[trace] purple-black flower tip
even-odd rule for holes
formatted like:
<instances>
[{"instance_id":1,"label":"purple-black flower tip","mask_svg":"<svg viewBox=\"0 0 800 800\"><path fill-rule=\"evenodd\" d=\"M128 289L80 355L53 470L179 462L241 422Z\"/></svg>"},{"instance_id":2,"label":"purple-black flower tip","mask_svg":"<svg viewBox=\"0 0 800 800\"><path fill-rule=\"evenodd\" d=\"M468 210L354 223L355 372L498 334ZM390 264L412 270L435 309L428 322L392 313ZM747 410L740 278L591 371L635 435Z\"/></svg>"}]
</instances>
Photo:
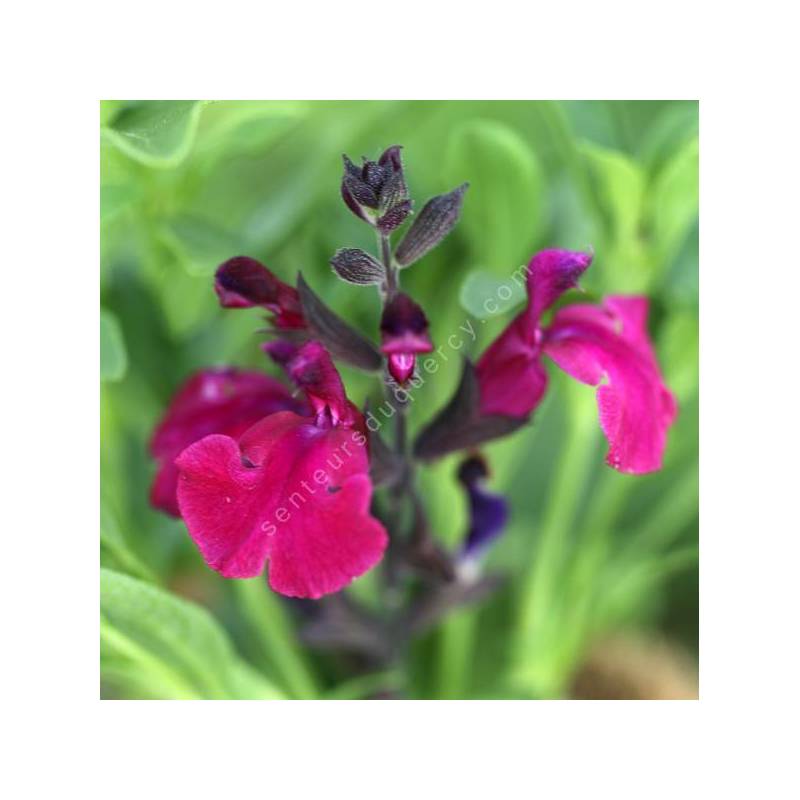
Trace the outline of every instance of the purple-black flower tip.
<instances>
[{"instance_id":1,"label":"purple-black flower tip","mask_svg":"<svg viewBox=\"0 0 800 800\"><path fill-rule=\"evenodd\" d=\"M372 161L364 157L360 168L347 155L343 155L344 170L341 185L341 192L343 199L352 212L360 218L377 227L382 233L387 234L394 230L406 219L411 209L403 172L399 145L386 148L377 161Z\"/></svg>"},{"instance_id":2,"label":"purple-black flower tip","mask_svg":"<svg viewBox=\"0 0 800 800\"><path fill-rule=\"evenodd\" d=\"M265 308L274 315L273 321L276 327L284 329L297 329L305 327L302 311L296 289L282 281L257 260L246 256L238 256L228 260L219 266L216 272L214 287L222 306L226 308L248 308L258 306Z\"/></svg>"}]
</instances>

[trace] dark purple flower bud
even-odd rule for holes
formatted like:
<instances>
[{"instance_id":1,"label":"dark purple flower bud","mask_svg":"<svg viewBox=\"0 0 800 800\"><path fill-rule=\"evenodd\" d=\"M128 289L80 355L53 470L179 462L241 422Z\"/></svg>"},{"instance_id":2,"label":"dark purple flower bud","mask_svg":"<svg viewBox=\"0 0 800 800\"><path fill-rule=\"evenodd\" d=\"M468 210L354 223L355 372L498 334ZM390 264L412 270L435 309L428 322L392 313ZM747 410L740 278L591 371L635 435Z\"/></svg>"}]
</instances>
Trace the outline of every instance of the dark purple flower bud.
<instances>
[{"instance_id":1,"label":"dark purple flower bud","mask_svg":"<svg viewBox=\"0 0 800 800\"><path fill-rule=\"evenodd\" d=\"M378 207L378 199L374 190L364 181L353 179L346 175L344 178L344 183L351 195L358 204L374 209Z\"/></svg>"},{"instance_id":2,"label":"dark purple flower bud","mask_svg":"<svg viewBox=\"0 0 800 800\"><path fill-rule=\"evenodd\" d=\"M379 198L379 208L384 211L408 200L409 196L408 191L402 171L398 171L390 176L381 187Z\"/></svg>"},{"instance_id":3,"label":"dark purple flower bud","mask_svg":"<svg viewBox=\"0 0 800 800\"><path fill-rule=\"evenodd\" d=\"M362 178L375 192L379 192L385 181L392 173L391 166L383 166L363 158Z\"/></svg>"},{"instance_id":4,"label":"dark purple flower bud","mask_svg":"<svg viewBox=\"0 0 800 800\"><path fill-rule=\"evenodd\" d=\"M378 196L375 189L364 179L364 170L357 167L347 156L343 154L344 172L342 179L341 190L344 200L354 213L366 221L370 221L370 216L364 209L376 209L378 205Z\"/></svg>"},{"instance_id":5,"label":"dark purple flower bud","mask_svg":"<svg viewBox=\"0 0 800 800\"><path fill-rule=\"evenodd\" d=\"M379 218L377 222L377 226L382 233L386 234L390 233L401 225L411 212L411 200L406 200L389 209L386 213Z\"/></svg>"},{"instance_id":6,"label":"dark purple flower bud","mask_svg":"<svg viewBox=\"0 0 800 800\"><path fill-rule=\"evenodd\" d=\"M296 353L311 337L311 333L308 328L296 329L283 329L275 327L269 327L258 331L272 337L269 341L262 343L260 347L264 353L285 370L289 361L293 358Z\"/></svg>"},{"instance_id":7,"label":"dark purple flower bud","mask_svg":"<svg viewBox=\"0 0 800 800\"><path fill-rule=\"evenodd\" d=\"M486 548L501 535L506 525L508 517L508 503L503 496L491 493L485 489L484 484L489 473L486 463L480 456L474 455L462 462L458 472L458 477L467 493L469 503L470 519L469 527L462 550L462 558L473 559L485 552Z\"/></svg>"},{"instance_id":8,"label":"dark purple flower bud","mask_svg":"<svg viewBox=\"0 0 800 800\"><path fill-rule=\"evenodd\" d=\"M390 164L395 172L402 172L401 150L403 146L396 145L388 148L380 155L378 163L382 165Z\"/></svg>"},{"instance_id":9,"label":"dark purple flower bud","mask_svg":"<svg viewBox=\"0 0 800 800\"><path fill-rule=\"evenodd\" d=\"M399 293L385 307L381 321L382 346L381 351L388 356L388 369L393 378L402 386L413 375L416 354L430 352L434 349L428 334L428 321L422 309L407 294Z\"/></svg>"},{"instance_id":10,"label":"dark purple flower bud","mask_svg":"<svg viewBox=\"0 0 800 800\"><path fill-rule=\"evenodd\" d=\"M345 172L344 176L358 180L362 180L363 174L363 170L356 165L346 154L342 155Z\"/></svg>"},{"instance_id":11,"label":"dark purple flower bud","mask_svg":"<svg viewBox=\"0 0 800 800\"><path fill-rule=\"evenodd\" d=\"M469 187L467 182L450 193L431 198L416 218L398 247L395 256L398 264L402 267L407 267L421 258L440 243L449 233L458 221L465 191Z\"/></svg>"},{"instance_id":12,"label":"dark purple flower bud","mask_svg":"<svg viewBox=\"0 0 800 800\"><path fill-rule=\"evenodd\" d=\"M224 308L245 308L260 306L272 312L274 326L282 329L297 329L304 328L305 324L297 290L279 279L257 260L244 256L230 258L217 269L215 280L215 290Z\"/></svg>"},{"instance_id":13,"label":"dark purple flower bud","mask_svg":"<svg viewBox=\"0 0 800 800\"><path fill-rule=\"evenodd\" d=\"M341 186L341 196L345 203L356 216L367 222L371 222L369 218L350 192L348 188L345 180L343 180Z\"/></svg>"},{"instance_id":14,"label":"dark purple flower bud","mask_svg":"<svg viewBox=\"0 0 800 800\"><path fill-rule=\"evenodd\" d=\"M343 156L344 170L341 187L342 196L351 211L364 220L377 227L386 234L398 227L410 212L411 207L403 173L399 146L393 146L384 151L378 162L365 159L361 168L357 167L347 156Z\"/></svg>"},{"instance_id":15,"label":"dark purple flower bud","mask_svg":"<svg viewBox=\"0 0 800 800\"><path fill-rule=\"evenodd\" d=\"M347 282L360 285L379 284L385 281L385 270L382 264L363 250L356 248L338 250L330 261L331 266L338 276Z\"/></svg>"},{"instance_id":16,"label":"dark purple flower bud","mask_svg":"<svg viewBox=\"0 0 800 800\"><path fill-rule=\"evenodd\" d=\"M286 339L277 339L262 344L261 347L266 354L276 363L284 368L296 354L300 345Z\"/></svg>"}]
</instances>

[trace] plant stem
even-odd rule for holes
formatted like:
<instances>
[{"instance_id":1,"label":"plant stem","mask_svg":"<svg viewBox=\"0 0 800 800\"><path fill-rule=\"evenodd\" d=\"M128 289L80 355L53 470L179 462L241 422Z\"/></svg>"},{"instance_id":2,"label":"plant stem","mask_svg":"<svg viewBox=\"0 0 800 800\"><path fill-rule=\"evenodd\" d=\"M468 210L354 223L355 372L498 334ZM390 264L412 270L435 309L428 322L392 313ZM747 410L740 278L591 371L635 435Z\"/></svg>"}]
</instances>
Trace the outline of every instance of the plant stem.
<instances>
[{"instance_id":1,"label":"plant stem","mask_svg":"<svg viewBox=\"0 0 800 800\"><path fill-rule=\"evenodd\" d=\"M439 638L438 680L437 695L440 699L463 699L468 691L469 673L476 637L475 614L471 609L465 608L459 610L444 621L441 627Z\"/></svg>"},{"instance_id":2,"label":"plant stem","mask_svg":"<svg viewBox=\"0 0 800 800\"><path fill-rule=\"evenodd\" d=\"M393 397L388 383L385 387L387 397L394 405L396 409L395 434L395 452L401 460L403 465L403 472L398 488L401 495L408 494L413 481L413 463L408 457L406 416L407 403L400 401L397 397ZM393 259L391 249L390 236L378 232L378 239L381 261L386 271L386 294L384 300L384 307L398 291L398 280L397 271L393 264Z\"/></svg>"},{"instance_id":3,"label":"plant stem","mask_svg":"<svg viewBox=\"0 0 800 800\"><path fill-rule=\"evenodd\" d=\"M398 281L397 270L393 264L390 241L390 237L379 232L378 237L380 252L380 256L386 272L386 300L392 299L398 290Z\"/></svg>"}]
</instances>

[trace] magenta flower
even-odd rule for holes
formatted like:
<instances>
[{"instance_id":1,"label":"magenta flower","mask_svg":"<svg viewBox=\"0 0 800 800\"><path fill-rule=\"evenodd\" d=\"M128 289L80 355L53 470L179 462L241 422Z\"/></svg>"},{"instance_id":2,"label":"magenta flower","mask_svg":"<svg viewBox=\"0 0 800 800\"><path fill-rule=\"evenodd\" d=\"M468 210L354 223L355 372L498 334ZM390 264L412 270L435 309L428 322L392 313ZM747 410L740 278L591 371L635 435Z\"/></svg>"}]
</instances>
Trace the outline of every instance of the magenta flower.
<instances>
[{"instance_id":1,"label":"magenta flower","mask_svg":"<svg viewBox=\"0 0 800 800\"><path fill-rule=\"evenodd\" d=\"M315 340L305 344L287 366L294 379L305 392L316 416L302 416L290 410L269 415L238 437L212 434L185 449L175 462L179 470L178 503L189 532L209 566L227 577L245 578L259 575L269 560L269 584L276 591L289 596L316 598L339 590L380 561L389 539L384 528L369 512L372 486L368 473L367 439L362 414L347 400L342 382L325 348Z\"/></svg>"},{"instance_id":2,"label":"magenta flower","mask_svg":"<svg viewBox=\"0 0 800 800\"><path fill-rule=\"evenodd\" d=\"M150 445L151 454L160 464L151 488L150 498L152 505L174 516L180 516L176 496L178 472L173 460L189 445L210 434L215 433L237 437L260 419L277 411L288 410L306 414L307 408L303 402L292 398L288 389L277 380L261 373L225 368L204 370L193 375L179 389L153 435Z\"/></svg>"},{"instance_id":3,"label":"magenta flower","mask_svg":"<svg viewBox=\"0 0 800 800\"><path fill-rule=\"evenodd\" d=\"M228 260L219 266L216 272L214 287L223 308L246 308L261 307L269 312L269 321L273 327L266 331L278 337L261 345L264 352L283 368L296 353L299 347L308 337L307 327L297 289L283 282L257 260L246 256L238 256Z\"/></svg>"},{"instance_id":4,"label":"magenta flower","mask_svg":"<svg viewBox=\"0 0 800 800\"><path fill-rule=\"evenodd\" d=\"M432 352L433 346L428 334L428 321L421 307L412 300L407 294L399 293L386 305L381 320L382 352L388 356L388 371L397 383L404 385L414 372L416 354Z\"/></svg>"},{"instance_id":5,"label":"magenta flower","mask_svg":"<svg viewBox=\"0 0 800 800\"><path fill-rule=\"evenodd\" d=\"M260 306L271 312L273 325L280 330L295 330L305 328L305 322L297 290L279 279L257 260L246 256L237 256L223 263L217 270L215 278L215 290L223 307L228 308L248 308Z\"/></svg>"},{"instance_id":6,"label":"magenta flower","mask_svg":"<svg viewBox=\"0 0 800 800\"><path fill-rule=\"evenodd\" d=\"M545 250L536 255L527 268L528 305L487 349L477 364L482 413L524 418L537 407L547 389L547 374L540 357L545 353L576 380L598 387L597 395L601 427L609 443L606 463L623 472L638 474L661 468L667 432L677 413L675 400L664 384L646 329L648 302L644 297L608 297L600 307L584 304L565 307L557 312L549 326L541 327L541 316L567 289L575 287L578 279L591 263L591 255L563 250Z\"/></svg>"}]
</instances>

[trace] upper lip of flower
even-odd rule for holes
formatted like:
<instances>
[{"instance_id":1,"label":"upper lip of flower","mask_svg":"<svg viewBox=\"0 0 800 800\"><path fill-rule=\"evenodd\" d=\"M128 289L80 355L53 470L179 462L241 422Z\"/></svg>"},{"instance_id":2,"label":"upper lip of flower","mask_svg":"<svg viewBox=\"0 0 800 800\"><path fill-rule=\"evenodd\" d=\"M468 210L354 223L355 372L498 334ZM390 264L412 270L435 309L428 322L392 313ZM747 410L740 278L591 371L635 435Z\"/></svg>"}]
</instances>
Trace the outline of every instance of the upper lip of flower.
<instances>
[{"instance_id":1,"label":"upper lip of flower","mask_svg":"<svg viewBox=\"0 0 800 800\"><path fill-rule=\"evenodd\" d=\"M382 351L386 354L401 353L423 353L433 351L433 346L428 333L428 321L422 308L405 293L397 293L385 306L381 320Z\"/></svg>"},{"instance_id":2,"label":"upper lip of flower","mask_svg":"<svg viewBox=\"0 0 800 800\"><path fill-rule=\"evenodd\" d=\"M385 354L406 353L411 354L432 352L433 345L427 333L421 334L416 334L412 332L406 332L396 337L390 338L382 343L381 347L381 351Z\"/></svg>"},{"instance_id":3,"label":"upper lip of flower","mask_svg":"<svg viewBox=\"0 0 800 800\"><path fill-rule=\"evenodd\" d=\"M318 424L322 426L337 425L353 426L359 415L347 398L342 381L327 351L320 342L313 340L302 346L287 364L287 371L298 387L304 391L316 413Z\"/></svg>"}]
</instances>

